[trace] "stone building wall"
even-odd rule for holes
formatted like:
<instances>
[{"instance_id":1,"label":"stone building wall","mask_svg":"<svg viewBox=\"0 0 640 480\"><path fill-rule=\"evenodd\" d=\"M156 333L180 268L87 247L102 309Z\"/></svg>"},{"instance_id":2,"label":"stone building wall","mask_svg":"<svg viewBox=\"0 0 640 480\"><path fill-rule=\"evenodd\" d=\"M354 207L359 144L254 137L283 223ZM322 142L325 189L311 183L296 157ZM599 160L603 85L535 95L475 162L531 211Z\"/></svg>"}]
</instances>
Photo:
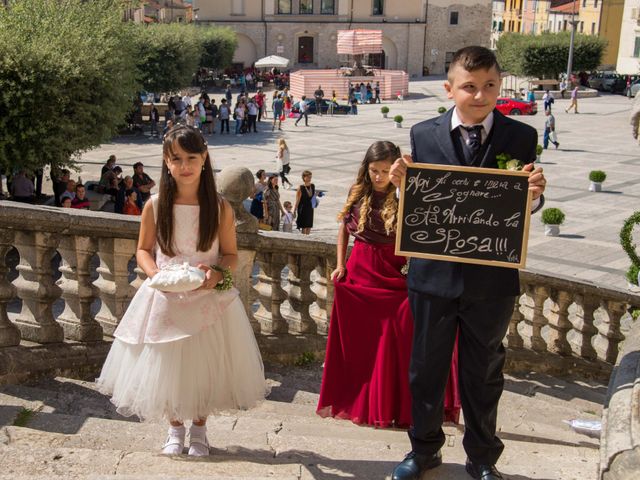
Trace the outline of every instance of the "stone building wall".
<instances>
[{"instance_id":1,"label":"stone building wall","mask_svg":"<svg viewBox=\"0 0 640 480\"><path fill-rule=\"evenodd\" d=\"M455 3L439 0L433 0L426 3L426 24L418 15L411 22L403 18L396 20L395 16L382 18L378 17L354 18L352 22L338 11L331 17L320 15L294 16L273 15L271 11L264 13L262 21L256 20L254 14L250 18L234 17L232 21L224 12L204 16L201 9L199 23L203 26L210 24L230 27L239 34L239 45L235 61L248 67L252 62L264 56L274 54L291 59L291 69L308 68L335 68L347 64L348 57L337 55L336 39L338 30L359 28L383 30L386 68L404 70L412 77L420 76L426 73L443 74L446 68L447 52L453 52L463 46L475 44L490 46L492 2L488 0L459 0ZM298 63L298 38L308 36L313 38L314 54L312 63ZM451 12L458 12L458 25L451 25ZM252 51L255 58L251 61Z\"/></svg>"}]
</instances>

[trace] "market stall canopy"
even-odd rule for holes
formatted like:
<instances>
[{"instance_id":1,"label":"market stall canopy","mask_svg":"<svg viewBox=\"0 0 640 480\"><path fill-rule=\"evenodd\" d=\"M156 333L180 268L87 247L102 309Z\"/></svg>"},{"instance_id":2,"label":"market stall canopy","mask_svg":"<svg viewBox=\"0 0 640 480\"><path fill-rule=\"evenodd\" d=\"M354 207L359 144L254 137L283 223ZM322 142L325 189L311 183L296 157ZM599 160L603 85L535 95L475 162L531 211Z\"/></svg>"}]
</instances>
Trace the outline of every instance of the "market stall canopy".
<instances>
[{"instance_id":1,"label":"market stall canopy","mask_svg":"<svg viewBox=\"0 0 640 480\"><path fill-rule=\"evenodd\" d=\"M338 31L337 46L337 53L342 54L357 55L383 52L383 36L381 30L374 30L356 29L354 30L342 30Z\"/></svg>"},{"instance_id":2,"label":"market stall canopy","mask_svg":"<svg viewBox=\"0 0 640 480\"><path fill-rule=\"evenodd\" d=\"M257 68L284 68L288 67L289 63L289 59L274 55L271 55L260 59L255 62L254 66Z\"/></svg>"}]
</instances>

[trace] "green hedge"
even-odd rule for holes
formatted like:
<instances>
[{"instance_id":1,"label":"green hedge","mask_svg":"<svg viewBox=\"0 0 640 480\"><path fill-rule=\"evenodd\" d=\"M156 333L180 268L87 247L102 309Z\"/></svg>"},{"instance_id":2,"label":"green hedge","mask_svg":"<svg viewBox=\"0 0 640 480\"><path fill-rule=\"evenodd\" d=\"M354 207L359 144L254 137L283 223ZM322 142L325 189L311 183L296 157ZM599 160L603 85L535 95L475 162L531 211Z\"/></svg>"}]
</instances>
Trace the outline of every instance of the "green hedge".
<instances>
[{"instance_id":1,"label":"green hedge","mask_svg":"<svg viewBox=\"0 0 640 480\"><path fill-rule=\"evenodd\" d=\"M546 33L539 35L512 33L504 33L497 42L497 56L503 70L516 75L544 78L558 78L559 74L566 71L570 42L570 32L562 32L558 33ZM574 45L573 70L575 71L596 69L601 63L602 56L607 45L607 41L600 37L580 34L575 33Z\"/></svg>"}]
</instances>

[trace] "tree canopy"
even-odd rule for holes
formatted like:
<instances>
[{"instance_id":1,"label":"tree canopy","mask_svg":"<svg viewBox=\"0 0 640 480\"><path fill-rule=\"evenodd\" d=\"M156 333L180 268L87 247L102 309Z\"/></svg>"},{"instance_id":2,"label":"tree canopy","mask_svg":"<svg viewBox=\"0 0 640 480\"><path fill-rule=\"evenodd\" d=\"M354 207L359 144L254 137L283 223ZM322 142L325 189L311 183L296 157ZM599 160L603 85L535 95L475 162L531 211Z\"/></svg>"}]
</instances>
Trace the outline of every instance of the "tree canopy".
<instances>
[{"instance_id":1,"label":"tree canopy","mask_svg":"<svg viewBox=\"0 0 640 480\"><path fill-rule=\"evenodd\" d=\"M123 21L123 0L10 0L5 8L0 8L0 165L11 169L24 168L30 172L49 164L54 168L73 165L78 155L111 139L130 111L137 92L143 89L156 92L177 90L189 86L198 66L219 69L230 64L236 45L235 34L229 29L178 24L144 26Z\"/></svg>"},{"instance_id":2,"label":"tree canopy","mask_svg":"<svg viewBox=\"0 0 640 480\"><path fill-rule=\"evenodd\" d=\"M96 0L89 2L78 0L14 0L5 8L0 8L0 164L6 167L21 168L32 171L49 163L53 167L73 164L74 156L111 138L129 110L137 88L136 73L130 40L132 25L122 22L122 12L113 0Z\"/></svg>"},{"instance_id":3,"label":"tree canopy","mask_svg":"<svg viewBox=\"0 0 640 480\"><path fill-rule=\"evenodd\" d=\"M539 35L512 33L507 33L501 36L497 44L497 56L502 69L516 75L531 76L542 78L557 78L560 73L566 71L570 44L570 32L561 32L559 33L546 33ZM597 36L575 34L574 43L573 68L576 72L582 70L588 71L596 69L601 62L602 56L607 45L607 41Z\"/></svg>"}]
</instances>

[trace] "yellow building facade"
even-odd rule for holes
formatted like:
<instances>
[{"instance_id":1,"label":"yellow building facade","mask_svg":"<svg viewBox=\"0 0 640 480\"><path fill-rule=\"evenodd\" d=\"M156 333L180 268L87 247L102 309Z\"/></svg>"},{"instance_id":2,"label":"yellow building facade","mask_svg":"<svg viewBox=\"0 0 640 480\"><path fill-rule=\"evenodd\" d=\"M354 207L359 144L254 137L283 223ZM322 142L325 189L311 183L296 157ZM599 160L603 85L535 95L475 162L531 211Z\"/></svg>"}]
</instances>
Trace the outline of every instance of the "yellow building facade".
<instances>
[{"instance_id":1,"label":"yellow building facade","mask_svg":"<svg viewBox=\"0 0 640 480\"><path fill-rule=\"evenodd\" d=\"M608 0L603 2L601 11L598 35L607 40L608 44L602 62L603 65L611 66L612 69L616 65L618 57L621 32L623 15L625 0Z\"/></svg>"}]
</instances>

